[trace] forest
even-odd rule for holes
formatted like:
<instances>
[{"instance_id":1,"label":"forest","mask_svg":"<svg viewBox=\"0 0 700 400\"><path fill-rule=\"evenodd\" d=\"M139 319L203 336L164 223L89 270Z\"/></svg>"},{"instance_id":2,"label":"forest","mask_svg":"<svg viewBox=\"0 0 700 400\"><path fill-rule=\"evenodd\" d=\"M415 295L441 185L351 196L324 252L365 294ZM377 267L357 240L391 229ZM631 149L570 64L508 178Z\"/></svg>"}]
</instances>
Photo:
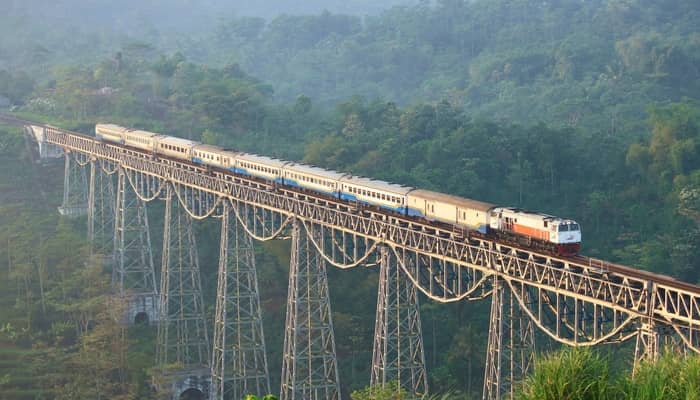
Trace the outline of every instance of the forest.
<instances>
[{"instance_id":1,"label":"forest","mask_svg":"<svg viewBox=\"0 0 700 400\"><path fill-rule=\"evenodd\" d=\"M91 8L84 23L69 9L55 6L56 23L47 25L48 15L13 1L13 12L0 15L0 111L90 134L96 122L109 122L168 134L485 201L531 209L576 219L583 228L583 254L665 274L693 284L700 279L700 134L700 2L688 0L665 4L649 0L535 1L441 0L412 3L387 2L384 11L338 13L315 8L305 15L221 13L204 21L209 5L197 11L182 31L172 22L186 18L187 0L165 11L174 15L169 21L157 21L158 9ZM110 272L88 258L84 221L58 217L63 166L35 164L18 128L0 125L0 397L13 399L152 398L148 375L154 359L155 330L142 326L126 327L114 322L120 306L109 297ZM489 301L441 305L422 299L421 308L430 393L450 393L454 399L481 398ZM328 270L338 354L344 398L368 385L378 270L365 268L351 271ZM272 388L279 386L289 250L286 241L256 246ZM216 223L198 224L204 295L213 315L216 268ZM631 349L604 349L612 353L610 370L630 370ZM541 350L559 349L547 342ZM156 260L161 247L155 240Z\"/></svg>"}]
</instances>

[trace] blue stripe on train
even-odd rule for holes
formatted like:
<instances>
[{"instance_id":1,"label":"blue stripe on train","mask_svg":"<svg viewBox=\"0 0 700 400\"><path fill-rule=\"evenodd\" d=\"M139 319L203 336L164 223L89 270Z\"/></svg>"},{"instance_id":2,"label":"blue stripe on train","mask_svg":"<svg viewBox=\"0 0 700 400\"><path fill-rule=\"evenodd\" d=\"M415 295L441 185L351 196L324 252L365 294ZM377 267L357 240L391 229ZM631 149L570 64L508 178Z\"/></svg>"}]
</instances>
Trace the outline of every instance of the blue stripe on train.
<instances>
[{"instance_id":1,"label":"blue stripe on train","mask_svg":"<svg viewBox=\"0 0 700 400\"><path fill-rule=\"evenodd\" d=\"M406 212L406 206L394 207L382 204L372 204L373 205L377 205L382 208L403 214L407 213ZM352 201L356 201L367 204L371 204L364 200L359 200L355 195L343 192L340 193L340 198L344 200Z\"/></svg>"},{"instance_id":2,"label":"blue stripe on train","mask_svg":"<svg viewBox=\"0 0 700 400\"><path fill-rule=\"evenodd\" d=\"M285 178L281 183L287 185L296 187L305 188L305 187L295 180L289 179L290 178ZM315 187L313 188L308 188L311 190L321 193L333 196L334 197L338 197L339 193L336 191L329 191L320 189L320 188Z\"/></svg>"},{"instance_id":3,"label":"blue stripe on train","mask_svg":"<svg viewBox=\"0 0 700 400\"><path fill-rule=\"evenodd\" d=\"M262 175L256 173L254 174L251 173L246 169L236 167L232 167L228 169L233 173L251 176L264 179L278 183L283 184L284 180L280 177L276 177L273 179L267 176L260 176Z\"/></svg>"},{"instance_id":4,"label":"blue stripe on train","mask_svg":"<svg viewBox=\"0 0 700 400\"><path fill-rule=\"evenodd\" d=\"M410 216L425 217L420 209L410 208L409 206L408 210L408 214L406 215Z\"/></svg>"}]
</instances>

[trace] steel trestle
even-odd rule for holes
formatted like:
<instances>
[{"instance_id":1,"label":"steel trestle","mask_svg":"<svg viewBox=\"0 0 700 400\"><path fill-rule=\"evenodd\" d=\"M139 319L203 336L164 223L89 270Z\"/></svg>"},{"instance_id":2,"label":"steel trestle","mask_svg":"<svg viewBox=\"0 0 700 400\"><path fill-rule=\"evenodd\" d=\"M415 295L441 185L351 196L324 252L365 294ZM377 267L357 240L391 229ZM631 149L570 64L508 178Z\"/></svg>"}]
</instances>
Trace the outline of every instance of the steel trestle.
<instances>
[{"instance_id":1,"label":"steel trestle","mask_svg":"<svg viewBox=\"0 0 700 400\"><path fill-rule=\"evenodd\" d=\"M340 390L333 327L332 322L325 263L299 223L295 221L292 226L292 248L287 305L280 400L341 400Z\"/></svg>"},{"instance_id":2,"label":"steel trestle","mask_svg":"<svg viewBox=\"0 0 700 400\"><path fill-rule=\"evenodd\" d=\"M380 270L371 375L370 384L374 386L383 386L392 381L397 381L407 394L406 399L421 399L427 394L427 382L417 290L404 275L398 264L392 249L382 245L379 250L380 254Z\"/></svg>"},{"instance_id":3,"label":"steel trestle","mask_svg":"<svg viewBox=\"0 0 700 400\"><path fill-rule=\"evenodd\" d=\"M270 387L265 342L264 337L252 238L242 228L234 216L229 202L224 202L221 229L220 253L212 362L212 383L211 400L242 399L247 393L262 396L270 393Z\"/></svg>"}]
</instances>

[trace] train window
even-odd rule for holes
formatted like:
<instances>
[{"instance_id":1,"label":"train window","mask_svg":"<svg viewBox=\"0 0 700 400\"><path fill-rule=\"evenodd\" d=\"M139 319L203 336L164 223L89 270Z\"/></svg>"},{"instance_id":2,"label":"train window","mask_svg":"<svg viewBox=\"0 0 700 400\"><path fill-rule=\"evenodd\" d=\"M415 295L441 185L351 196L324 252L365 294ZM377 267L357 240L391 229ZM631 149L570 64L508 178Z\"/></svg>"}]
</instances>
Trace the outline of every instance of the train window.
<instances>
[{"instance_id":1,"label":"train window","mask_svg":"<svg viewBox=\"0 0 700 400\"><path fill-rule=\"evenodd\" d=\"M558 230L560 232L568 231L569 230L568 225L564 224L560 224Z\"/></svg>"},{"instance_id":2,"label":"train window","mask_svg":"<svg viewBox=\"0 0 700 400\"><path fill-rule=\"evenodd\" d=\"M572 231L576 231L580 230L580 228L578 224L574 223L572 223L570 227L571 232Z\"/></svg>"},{"instance_id":3,"label":"train window","mask_svg":"<svg viewBox=\"0 0 700 400\"><path fill-rule=\"evenodd\" d=\"M548 226L548 221L544 221L544 225L543 225L546 229Z\"/></svg>"}]
</instances>

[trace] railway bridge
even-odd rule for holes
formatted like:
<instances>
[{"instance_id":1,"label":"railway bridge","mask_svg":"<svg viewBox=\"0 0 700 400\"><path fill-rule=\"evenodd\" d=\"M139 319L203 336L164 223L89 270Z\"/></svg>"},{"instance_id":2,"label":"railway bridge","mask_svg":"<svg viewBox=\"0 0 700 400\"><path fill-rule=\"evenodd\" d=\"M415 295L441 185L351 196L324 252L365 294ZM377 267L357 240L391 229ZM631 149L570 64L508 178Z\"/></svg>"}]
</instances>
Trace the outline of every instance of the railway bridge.
<instances>
[{"instance_id":1,"label":"railway bridge","mask_svg":"<svg viewBox=\"0 0 700 400\"><path fill-rule=\"evenodd\" d=\"M282 400L341 399L326 266L348 269L376 262L380 268L370 384L379 386L395 380L415 399L428 393L418 301L419 290L429 300L443 303L491 298L491 308L482 399L512 398L514 385L532 368L536 331L566 346L587 346L635 340L635 363L658 356L662 343L670 343L679 351L700 351L700 288L663 276L587 257L558 257L481 238L467 238L443 225L389 213L231 173L147 153L77 133L0 114L0 121L23 126L28 135L37 141L44 157L62 155L65 163L63 203L58 211L65 216L87 215L87 234L94 254L106 255L112 266L112 287L128 303L124 322L146 321L157 326L155 386L160 390L171 392L174 399L193 391L208 399L238 399L249 393L271 393L252 242L292 237L280 396ZM212 330L205 321L196 243L191 222L208 218L220 219L221 227L215 318ZM152 255L146 202L165 201L162 259L157 269Z\"/></svg>"}]
</instances>

